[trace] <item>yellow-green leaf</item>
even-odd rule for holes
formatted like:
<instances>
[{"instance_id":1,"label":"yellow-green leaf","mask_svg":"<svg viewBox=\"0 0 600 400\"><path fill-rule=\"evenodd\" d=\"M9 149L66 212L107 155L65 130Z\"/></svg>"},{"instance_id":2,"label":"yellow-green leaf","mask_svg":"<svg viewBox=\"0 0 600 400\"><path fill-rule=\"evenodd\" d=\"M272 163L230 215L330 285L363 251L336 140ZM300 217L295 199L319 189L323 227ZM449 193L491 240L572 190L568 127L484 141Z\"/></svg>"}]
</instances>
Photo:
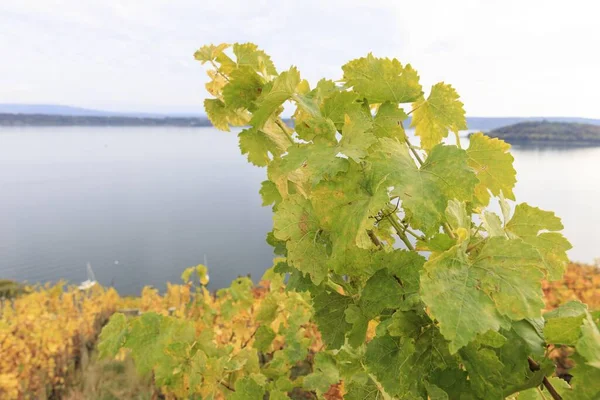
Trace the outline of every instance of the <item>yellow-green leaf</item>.
<instances>
[{"instance_id":1,"label":"yellow-green leaf","mask_svg":"<svg viewBox=\"0 0 600 400\"><path fill-rule=\"evenodd\" d=\"M414 103L411 126L415 128L415 134L421 138L421 147L428 150L441 142L448 134L449 130L456 132L467 129L465 114L463 107L463 103L459 101L459 96L453 87L447 84L440 82L432 87L431 92L427 99L422 99Z\"/></svg>"}]
</instances>

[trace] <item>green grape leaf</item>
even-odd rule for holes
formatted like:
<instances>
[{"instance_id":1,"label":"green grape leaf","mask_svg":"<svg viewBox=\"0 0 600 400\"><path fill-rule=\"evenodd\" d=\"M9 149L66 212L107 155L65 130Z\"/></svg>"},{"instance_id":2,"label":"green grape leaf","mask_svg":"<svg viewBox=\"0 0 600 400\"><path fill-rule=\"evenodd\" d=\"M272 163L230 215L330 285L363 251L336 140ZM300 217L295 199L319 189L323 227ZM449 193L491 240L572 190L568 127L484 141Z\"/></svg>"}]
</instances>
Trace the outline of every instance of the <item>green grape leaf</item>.
<instances>
[{"instance_id":1,"label":"green grape leaf","mask_svg":"<svg viewBox=\"0 0 600 400\"><path fill-rule=\"evenodd\" d=\"M536 207L532 207L525 203L520 203L515 208L514 214L506 226L506 231L513 237L519 237L538 250L544 261L544 265L550 280L556 280L561 278L568 262L568 258L565 252L573 246L559 233L555 231L563 230L563 225L560 219L552 212L542 210Z\"/></svg>"},{"instance_id":2,"label":"green grape leaf","mask_svg":"<svg viewBox=\"0 0 600 400\"><path fill-rule=\"evenodd\" d=\"M273 80L269 88L265 86L262 93L256 102L257 109L253 113L251 124L255 127L261 129L267 121L283 103L291 98L295 93L296 87L300 82L300 74L296 68L292 67L290 70L282 72L278 77Z\"/></svg>"},{"instance_id":3,"label":"green grape leaf","mask_svg":"<svg viewBox=\"0 0 600 400\"><path fill-rule=\"evenodd\" d=\"M316 390L320 395L328 391L331 385L338 383L340 381L340 377L335 360L329 353L320 352L316 354L313 368L313 372L304 378L304 387L311 390Z\"/></svg>"},{"instance_id":4,"label":"green grape leaf","mask_svg":"<svg viewBox=\"0 0 600 400\"><path fill-rule=\"evenodd\" d=\"M341 130L344 125L346 120L345 116L348 114L355 116L357 116L362 113L361 109L361 105L358 101L359 97L357 93L350 91L336 91L324 99L321 111L322 117L331 120L334 124L337 130ZM368 116L363 115L363 119Z\"/></svg>"},{"instance_id":5,"label":"green grape leaf","mask_svg":"<svg viewBox=\"0 0 600 400\"><path fill-rule=\"evenodd\" d=\"M235 384L235 391L227 399L234 400L263 400L265 393L265 388L263 387L248 375L237 380Z\"/></svg>"},{"instance_id":6,"label":"green grape leaf","mask_svg":"<svg viewBox=\"0 0 600 400\"><path fill-rule=\"evenodd\" d=\"M337 143L336 135L337 131L333 122L329 119L318 116L314 116L297 112L294 116L295 128L299 138L305 141L312 141L316 143L324 142L333 144Z\"/></svg>"},{"instance_id":7,"label":"green grape leaf","mask_svg":"<svg viewBox=\"0 0 600 400\"><path fill-rule=\"evenodd\" d=\"M277 317L279 310L279 299L273 296L265 298L261 303L256 313L255 318L257 322L265 325L269 324Z\"/></svg>"},{"instance_id":8,"label":"green grape leaf","mask_svg":"<svg viewBox=\"0 0 600 400\"><path fill-rule=\"evenodd\" d=\"M403 66L397 59L377 58L370 53L365 57L353 60L345 64L342 68L344 74L343 78L347 86L353 87L356 92L365 97L373 104L382 103L389 101L395 103L403 103L412 102L418 99L422 94L422 89L419 83L419 77L415 70L409 65Z\"/></svg>"},{"instance_id":9,"label":"green grape leaf","mask_svg":"<svg viewBox=\"0 0 600 400\"><path fill-rule=\"evenodd\" d=\"M374 246L367 232L374 227L374 220L372 216L376 215L389 201L388 192L383 180L377 181L364 176L355 163L346 174L339 175L335 181L323 182L312 192L312 203L320 218L321 224L325 229L332 226L337 228L331 232L333 247L333 254L337 255L344 252L349 248L355 246L366 249Z\"/></svg>"},{"instance_id":10,"label":"green grape leaf","mask_svg":"<svg viewBox=\"0 0 600 400\"><path fill-rule=\"evenodd\" d=\"M399 108L398 105L390 102L384 102L378 109L373 121L373 132L376 137L381 138L383 137L394 138L402 142L405 140L405 133L402 122L407 118L407 116L403 109Z\"/></svg>"},{"instance_id":11,"label":"green grape leaf","mask_svg":"<svg viewBox=\"0 0 600 400\"><path fill-rule=\"evenodd\" d=\"M481 398L504 399L512 394L540 385L544 376L552 372L554 368L551 362L542 364L539 371L531 371L526 359L531 355L529 343L522 339L520 335L513 330L503 330L501 334L494 331L489 331L477 337L477 339L459 351L461 361L468 373L472 389Z\"/></svg>"},{"instance_id":12,"label":"green grape leaf","mask_svg":"<svg viewBox=\"0 0 600 400\"><path fill-rule=\"evenodd\" d=\"M505 381L502 375L504 366L493 349L481 347L477 344L472 343L460 351L461 358L469 375L469 380L474 391L481 399L488 399L503 400L505 397L503 392L503 388Z\"/></svg>"},{"instance_id":13,"label":"green grape leaf","mask_svg":"<svg viewBox=\"0 0 600 400\"><path fill-rule=\"evenodd\" d=\"M487 240L482 249L473 260L469 259L463 248L459 245L429 260L425 265L421 280L421 292L424 302L430 307L432 315L439 321L442 334L450 341L450 348L453 353L473 340L478 333L483 333L489 330L496 330L505 325L503 315L514 320L539 317L544 304L542 298L541 285L542 273L539 269L541 262L537 250L517 239L511 240L495 237Z\"/></svg>"},{"instance_id":14,"label":"green grape leaf","mask_svg":"<svg viewBox=\"0 0 600 400\"><path fill-rule=\"evenodd\" d=\"M548 343L568 345L574 346L580 337L581 333L581 326L587 314L587 308L583 303L576 301L572 301L562 305L555 309L543 315L546 321L544 328L544 335Z\"/></svg>"},{"instance_id":15,"label":"green grape leaf","mask_svg":"<svg viewBox=\"0 0 600 400\"><path fill-rule=\"evenodd\" d=\"M412 251L399 250L395 250L382 258L382 265L386 266L388 270L394 277L399 279L401 284L401 293L403 300L399 308L403 310L407 310L419 306L420 302L419 290L420 288L420 276L423 266L426 261L424 257L417 253Z\"/></svg>"},{"instance_id":16,"label":"green grape leaf","mask_svg":"<svg viewBox=\"0 0 600 400\"><path fill-rule=\"evenodd\" d=\"M357 162L360 162L368 153L369 147L375 143L376 139L371 130L372 128L372 120L369 118L365 118L361 113L345 114L344 124L342 130L342 137L337 150Z\"/></svg>"},{"instance_id":17,"label":"green grape leaf","mask_svg":"<svg viewBox=\"0 0 600 400\"><path fill-rule=\"evenodd\" d=\"M570 383L573 390L566 392L564 398L568 400L575 399L587 400L598 399L600 395L600 332L588 313L581 326L581 335L575 347L577 353L571 357L575 364L574 368L570 369L569 372L573 377Z\"/></svg>"},{"instance_id":18,"label":"green grape leaf","mask_svg":"<svg viewBox=\"0 0 600 400\"><path fill-rule=\"evenodd\" d=\"M428 382L425 382L425 386L427 391L428 396L428 400L449 400L448 394L442 389L435 385Z\"/></svg>"},{"instance_id":19,"label":"green grape leaf","mask_svg":"<svg viewBox=\"0 0 600 400\"><path fill-rule=\"evenodd\" d=\"M355 375L350 382L345 385L346 391L344 398L346 400L385 400L390 397L385 395L379 384L374 381L367 373L361 373Z\"/></svg>"},{"instance_id":20,"label":"green grape leaf","mask_svg":"<svg viewBox=\"0 0 600 400\"><path fill-rule=\"evenodd\" d=\"M583 356L586 360L586 364L600 370L600 333L597 326L593 321L591 317L587 313L587 317L583 322L581 329L581 336L576 345L576 349L579 355Z\"/></svg>"},{"instance_id":21,"label":"green grape leaf","mask_svg":"<svg viewBox=\"0 0 600 400\"><path fill-rule=\"evenodd\" d=\"M279 205L274 217L274 234L277 239L287 240L288 262L299 270L310 275L314 283L318 285L326 277L327 271L326 261L327 257L326 247L320 238L321 232L318 219L314 214L311 204L300 195L293 195Z\"/></svg>"},{"instance_id":22,"label":"green grape leaf","mask_svg":"<svg viewBox=\"0 0 600 400\"><path fill-rule=\"evenodd\" d=\"M502 193L507 199L515 200L513 191L516 181L516 172L513 166L514 158L509 152L511 145L497 138L491 138L480 132L474 134L469 137L470 142L467 151L468 159L468 163L475 171L480 182L475 190L478 201L484 206L489 203L489 197L488 189L494 196L498 196Z\"/></svg>"},{"instance_id":23,"label":"green grape leaf","mask_svg":"<svg viewBox=\"0 0 600 400\"><path fill-rule=\"evenodd\" d=\"M469 240L471 235L471 215L467 213L465 202L460 202L456 200L449 200L445 213L446 219L451 228L458 240L460 242Z\"/></svg>"},{"instance_id":24,"label":"green grape leaf","mask_svg":"<svg viewBox=\"0 0 600 400\"><path fill-rule=\"evenodd\" d=\"M276 205L281 202L282 198L275 183L269 180L261 182L261 188L259 193L260 193L262 200L262 206Z\"/></svg>"},{"instance_id":25,"label":"green grape leaf","mask_svg":"<svg viewBox=\"0 0 600 400\"><path fill-rule=\"evenodd\" d=\"M227 84L228 82L226 77L215 70L208 70L207 73L210 79L205 85L208 92L213 96L219 98L223 98L222 93L223 89Z\"/></svg>"},{"instance_id":26,"label":"green grape leaf","mask_svg":"<svg viewBox=\"0 0 600 400\"><path fill-rule=\"evenodd\" d=\"M316 288L311 279L309 274L304 275L302 272L294 268L293 267L293 272L290 273L288 281L286 287L286 291L304 292L308 292L312 293L315 292Z\"/></svg>"},{"instance_id":27,"label":"green grape leaf","mask_svg":"<svg viewBox=\"0 0 600 400\"><path fill-rule=\"evenodd\" d=\"M243 110L233 110L229 108L219 99L205 99L204 104L205 110L210 121L216 129L230 132L229 125L238 126L246 125L250 119L248 113Z\"/></svg>"},{"instance_id":28,"label":"green grape leaf","mask_svg":"<svg viewBox=\"0 0 600 400\"><path fill-rule=\"evenodd\" d=\"M165 345L163 357L157 358L157 363L153 370L155 381L158 386L168 386L172 388L182 387L184 383L183 375L189 373L190 365L188 365L188 361L190 358L190 351L191 347L188 343L175 342Z\"/></svg>"},{"instance_id":29,"label":"green grape leaf","mask_svg":"<svg viewBox=\"0 0 600 400\"><path fill-rule=\"evenodd\" d=\"M424 324L424 320L421 315L420 315L414 311L396 311L391 317L389 325L387 326L387 330L391 336L398 337L416 337L421 331Z\"/></svg>"},{"instance_id":30,"label":"green grape leaf","mask_svg":"<svg viewBox=\"0 0 600 400\"><path fill-rule=\"evenodd\" d=\"M103 328L99 336L98 353L98 358L113 358L123 346L127 338L128 332L128 327L127 320L124 314L120 313L115 313L110 319L108 323Z\"/></svg>"},{"instance_id":31,"label":"green grape leaf","mask_svg":"<svg viewBox=\"0 0 600 400\"><path fill-rule=\"evenodd\" d=\"M368 372L372 373L388 394L402 398L410 396L416 397L414 391L419 379L414 370L415 365L411 362L415 349L414 344L407 340L404 341L400 338L393 337L389 335L377 336L367 345L364 362Z\"/></svg>"},{"instance_id":32,"label":"green grape leaf","mask_svg":"<svg viewBox=\"0 0 600 400\"><path fill-rule=\"evenodd\" d=\"M230 76L228 83L223 87L223 98L227 107L234 109L247 109L252 111L255 107L254 104L260 95L263 89L264 83L260 76L251 68L247 67L242 67L233 71Z\"/></svg>"},{"instance_id":33,"label":"green grape leaf","mask_svg":"<svg viewBox=\"0 0 600 400\"><path fill-rule=\"evenodd\" d=\"M387 270L383 269L374 274L366 283L362 291L359 304L367 318L371 319L378 315L386 308L399 308L403 300L403 289L398 278L393 277Z\"/></svg>"},{"instance_id":34,"label":"green grape leaf","mask_svg":"<svg viewBox=\"0 0 600 400\"><path fill-rule=\"evenodd\" d=\"M424 164L419 169L415 164L409 153L406 145L392 139L382 138L380 142L380 147L376 153L369 157L375 170L384 176L390 184L394 186L392 193L401 197L403 208L411 213L411 225L427 234L434 234L438 230L444 215L449 199L455 199L459 201L471 201L473 194L473 188L477 183L477 179L473 171L466 163L466 152L454 146L445 146L439 145L433 148Z\"/></svg>"},{"instance_id":35,"label":"green grape leaf","mask_svg":"<svg viewBox=\"0 0 600 400\"><path fill-rule=\"evenodd\" d=\"M202 383L203 379L203 374L207 366L207 356L203 351L199 350L190 358L189 383L191 393L192 392L198 392Z\"/></svg>"},{"instance_id":36,"label":"green grape leaf","mask_svg":"<svg viewBox=\"0 0 600 400\"><path fill-rule=\"evenodd\" d=\"M544 377L554 372L555 366L553 362L546 359L544 352L545 348L545 344L541 338L536 339L535 347L533 350L531 342L523 338L523 328L514 328L524 320L513 323L512 329L502 331L504 343L497 346L494 350L503 365L503 369L501 374L503 378L502 389L505 397L511 394L534 387L539 386ZM539 354L537 359L541 369L537 371L531 371L527 358L532 356L535 360L534 353Z\"/></svg>"},{"instance_id":37,"label":"green grape leaf","mask_svg":"<svg viewBox=\"0 0 600 400\"><path fill-rule=\"evenodd\" d=\"M208 117L213 126L218 129L225 131L229 131L228 117L229 111L221 100L217 99L204 99L204 107Z\"/></svg>"},{"instance_id":38,"label":"green grape leaf","mask_svg":"<svg viewBox=\"0 0 600 400\"><path fill-rule=\"evenodd\" d=\"M370 319L365 315L363 310L359 307L353 304L346 309L345 313L346 317L346 321L352 325L352 329L347 333L348 341L349 345L356 348L362 345L365 341L368 328L368 324Z\"/></svg>"},{"instance_id":39,"label":"green grape leaf","mask_svg":"<svg viewBox=\"0 0 600 400\"><path fill-rule=\"evenodd\" d=\"M344 344L346 332L350 331L351 325L346 320L345 314L346 310L352 302L351 298L329 290L322 290L313 298L314 314L314 318L323 337L323 340L328 349L338 349Z\"/></svg>"},{"instance_id":40,"label":"green grape leaf","mask_svg":"<svg viewBox=\"0 0 600 400\"><path fill-rule=\"evenodd\" d=\"M130 335L126 339L124 346L131 349L136 368L140 374L145 375L153 369L157 359L163 355L164 339L160 334L160 326L164 320L163 316L153 313L144 313L141 317L134 319L131 323Z\"/></svg>"},{"instance_id":41,"label":"green grape leaf","mask_svg":"<svg viewBox=\"0 0 600 400\"><path fill-rule=\"evenodd\" d=\"M573 377L570 382L571 390L561 393L564 400L596 400L600 398L600 385L597 383L600 382L600 369L594 367L586 364L586 359L576 354L571 357L575 362L576 364L569 372Z\"/></svg>"},{"instance_id":42,"label":"green grape leaf","mask_svg":"<svg viewBox=\"0 0 600 400\"><path fill-rule=\"evenodd\" d=\"M566 252L572 248L571 244L560 232L543 232L537 236L525 237L522 239L537 249L544 260L544 264L548 275L548 280L558 280L562 278L569 260Z\"/></svg>"},{"instance_id":43,"label":"green grape leaf","mask_svg":"<svg viewBox=\"0 0 600 400\"><path fill-rule=\"evenodd\" d=\"M502 223L499 216L493 212L485 211L481 216L481 220L484 228L488 233L492 237L498 236L505 237L506 235Z\"/></svg>"},{"instance_id":44,"label":"green grape leaf","mask_svg":"<svg viewBox=\"0 0 600 400\"><path fill-rule=\"evenodd\" d=\"M337 143L336 135L337 131L336 125L328 116L331 111L336 118L339 111L337 105L330 104L327 109L322 115L321 108L325 100L334 96L339 90L332 81L324 80L320 80L314 90L308 93L296 96L298 106L293 116L295 129L299 138L306 141L323 141L331 143ZM343 123L343 114L341 115L340 130Z\"/></svg>"},{"instance_id":45,"label":"green grape leaf","mask_svg":"<svg viewBox=\"0 0 600 400\"><path fill-rule=\"evenodd\" d=\"M418 374L423 377L433 376L436 372L450 368L459 368L459 364L457 358L450 354L447 342L436 326L432 325L430 320L428 321L423 321L423 326L420 332L415 337L415 352L413 360L413 367Z\"/></svg>"},{"instance_id":46,"label":"green grape leaf","mask_svg":"<svg viewBox=\"0 0 600 400\"><path fill-rule=\"evenodd\" d=\"M459 97L454 88L450 85L440 82L433 86L427 100L422 99L414 103L412 116L411 127L415 127L415 134L421 138L421 147L427 150L431 149L442 141L448 134L449 130L458 133L458 131L467 129L465 114L463 103L459 101Z\"/></svg>"},{"instance_id":47,"label":"green grape leaf","mask_svg":"<svg viewBox=\"0 0 600 400\"><path fill-rule=\"evenodd\" d=\"M514 331L527 346L529 350L528 353L540 359L544 357L546 349L546 343L543 332L544 326L544 318L536 318L534 319L526 319L519 321L513 322L512 327Z\"/></svg>"},{"instance_id":48,"label":"green grape leaf","mask_svg":"<svg viewBox=\"0 0 600 400\"><path fill-rule=\"evenodd\" d=\"M195 271L195 267L189 267L185 269L181 275L181 278L184 283L188 283L190 280L192 276L192 275Z\"/></svg>"},{"instance_id":49,"label":"green grape leaf","mask_svg":"<svg viewBox=\"0 0 600 400\"><path fill-rule=\"evenodd\" d=\"M277 141L277 136L254 128L245 129L239 133L240 147L242 154L248 154L248 161L257 166L258 167L263 167L269 164L271 160L269 154L275 157L281 155L286 149L285 145Z\"/></svg>"},{"instance_id":50,"label":"green grape leaf","mask_svg":"<svg viewBox=\"0 0 600 400\"><path fill-rule=\"evenodd\" d=\"M456 245L456 240L444 233L435 233L429 240L425 241L421 239L417 240L417 250L421 251L443 252L447 250Z\"/></svg>"},{"instance_id":51,"label":"green grape leaf","mask_svg":"<svg viewBox=\"0 0 600 400\"><path fill-rule=\"evenodd\" d=\"M313 186L318 184L321 180L331 179L341 172L345 172L348 168L348 160L337 156L339 152L337 148L327 143L318 143L314 144L297 144L289 147L288 153L282 160L281 171L286 174L290 173L301 168L304 171L311 177L310 181Z\"/></svg>"},{"instance_id":52,"label":"green grape leaf","mask_svg":"<svg viewBox=\"0 0 600 400\"><path fill-rule=\"evenodd\" d=\"M165 349L172 342L193 343L195 330L191 321L184 321L169 317L165 317L156 313L148 312L132 321L130 331L123 346L132 350L132 356L136 364L136 368L140 374L144 375L151 371L158 362L165 359Z\"/></svg>"},{"instance_id":53,"label":"green grape leaf","mask_svg":"<svg viewBox=\"0 0 600 400\"><path fill-rule=\"evenodd\" d=\"M211 44L212 45L204 45L198 50L194 53L194 58L199 61L203 63L216 60L218 56L226 49L231 46L229 44L223 43L216 46Z\"/></svg>"},{"instance_id":54,"label":"green grape leaf","mask_svg":"<svg viewBox=\"0 0 600 400\"><path fill-rule=\"evenodd\" d=\"M554 212L546 211L530 206L526 203L521 203L516 206L513 216L506 226L506 229L519 237L525 237L534 236L543 230L555 231L562 230L564 227L559 218L555 216Z\"/></svg>"},{"instance_id":55,"label":"green grape leaf","mask_svg":"<svg viewBox=\"0 0 600 400\"><path fill-rule=\"evenodd\" d=\"M253 43L247 43L241 44L237 43L233 45L233 51L236 57L236 62L239 67L247 66L266 76L269 75L277 75L277 72L269 56L265 52L261 50Z\"/></svg>"},{"instance_id":56,"label":"green grape leaf","mask_svg":"<svg viewBox=\"0 0 600 400\"><path fill-rule=\"evenodd\" d=\"M473 268L485 271L478 279L485 286L496 303L497 309L503 314L514 320L539 317L544 304L542 299L541 282L543 275L540 270L541 262L538 255L532 247L518 240L507 240L503 238L492 238L487 241L474 261Z\"/></svg>"}]
</instances>

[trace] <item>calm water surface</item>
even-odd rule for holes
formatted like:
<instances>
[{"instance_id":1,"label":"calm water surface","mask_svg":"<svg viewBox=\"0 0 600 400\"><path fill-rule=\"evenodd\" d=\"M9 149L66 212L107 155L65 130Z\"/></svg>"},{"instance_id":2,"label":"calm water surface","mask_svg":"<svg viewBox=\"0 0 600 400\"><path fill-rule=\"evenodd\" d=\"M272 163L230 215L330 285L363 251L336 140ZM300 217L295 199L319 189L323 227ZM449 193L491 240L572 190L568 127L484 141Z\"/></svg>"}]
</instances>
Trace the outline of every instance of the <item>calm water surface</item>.
<instances>
[{"instance_id":1,"label":"calm water surface","mask_svg":"<svg viewBox=\"0 0 600 400\"><path fill-rule=\"evenodd\" d=\"M34 282L64 279L77 283L87 278L85 264L90 262L98 280L105 285L113 284L122 294L135 294L147 283L162 289L166 281L177 282L184 267L202 263L206 254L210 270L212 288L227 286L235 277L249 273L257 280L272 263L272 251L265 241L265 235L271 228L271 209L260 207L259 184L265 177L265 170L251 166L239 152L236 135L205 128L74 128L0 128L0 277ZM513 150L518 177L516 196L521 201L556 211L563 219L566 235L575 246L569 255L574 261L592 262L600 253L600 148L527 148L514 146Z\"/></svg>"}]
</instances>

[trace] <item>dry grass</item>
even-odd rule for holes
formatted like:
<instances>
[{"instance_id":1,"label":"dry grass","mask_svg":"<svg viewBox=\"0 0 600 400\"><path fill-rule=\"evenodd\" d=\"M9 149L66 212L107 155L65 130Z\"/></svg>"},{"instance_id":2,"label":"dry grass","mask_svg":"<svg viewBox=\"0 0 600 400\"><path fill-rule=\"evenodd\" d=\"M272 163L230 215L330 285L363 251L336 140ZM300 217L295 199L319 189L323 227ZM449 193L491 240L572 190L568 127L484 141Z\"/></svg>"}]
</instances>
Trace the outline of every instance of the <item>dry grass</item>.
<instances>
[{"instance_id":1,"label":"dry grass","mask_svg":"<svg viewBox=\"0 0 600 400\"><path fill-rule=\"evenodd\" d=\"M133 361L127 356L123 361L109 360L99 360L93 355L90 362L82 368L75 378L70 388L62 398L65 400L149 400L153 399L154 390L150 377L142 378L136 373Z\"/></svg>"}]
</instances>

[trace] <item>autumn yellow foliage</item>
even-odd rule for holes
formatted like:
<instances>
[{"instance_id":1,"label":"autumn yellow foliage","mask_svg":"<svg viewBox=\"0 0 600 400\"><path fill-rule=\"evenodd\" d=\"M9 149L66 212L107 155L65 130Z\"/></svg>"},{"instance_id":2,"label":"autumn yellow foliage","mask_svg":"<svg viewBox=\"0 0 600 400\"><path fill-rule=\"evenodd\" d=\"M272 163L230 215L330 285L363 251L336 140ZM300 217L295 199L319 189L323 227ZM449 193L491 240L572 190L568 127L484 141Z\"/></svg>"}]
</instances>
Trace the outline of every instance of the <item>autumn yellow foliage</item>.
<instances>
[{"instance_id":1,"label":"autumn yellow foliage","mask_svg":"<svg viewBox=\"0 0 600 400\"><path fill-rule=\"evenodd\" d=\"M586 304L591 311L600 310L600 267L595 265L589 265L577 263L570 263L562 279L554 282L543 282L543 287L547 309L554 309L560 305L572 300L578 300Z\"/></svg>"},{"instance_id":2,"label":"autumn yellow foliage","mask_svg":"<svg viewBox=\"0 0 600 400\"><path fill-rule=\"evenodd\" d=\"M64 388L66 376L75 368L83 348L93 343L102 325L116 309L119 297L114 289L105 289L97 285L85 291L59 283L53 286L48 285L31 288L28 294L12 299L4 300L0 312L0 399L42 399Z\"/></svg>"}]
</instances>

